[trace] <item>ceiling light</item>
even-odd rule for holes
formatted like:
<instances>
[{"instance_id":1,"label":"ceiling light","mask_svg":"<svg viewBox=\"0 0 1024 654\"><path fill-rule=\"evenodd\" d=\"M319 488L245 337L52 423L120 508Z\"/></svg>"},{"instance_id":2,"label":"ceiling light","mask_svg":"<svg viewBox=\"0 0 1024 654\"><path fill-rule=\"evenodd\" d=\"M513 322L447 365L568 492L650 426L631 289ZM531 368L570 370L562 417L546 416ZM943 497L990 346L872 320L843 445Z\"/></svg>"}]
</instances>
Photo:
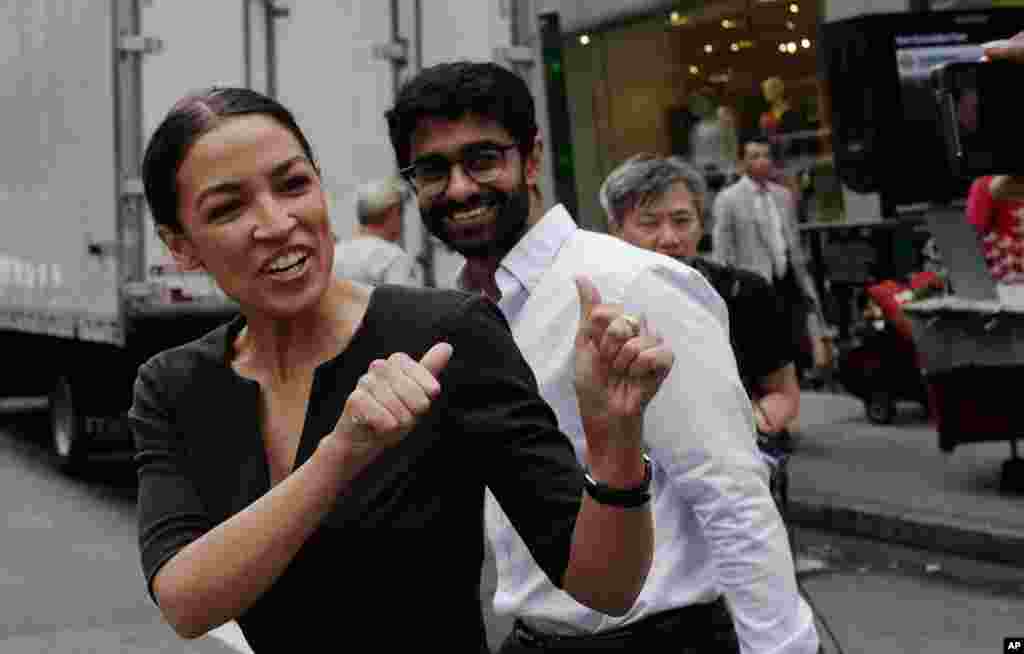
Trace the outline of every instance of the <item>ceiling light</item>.
<instances>
[{"instance_id":1,"label":"ceiling light","mask_svg":"<svg viewBox=\"0 0 1024 654\"><path fill-rule=\"evenodd\" d=\"M786 49L788 53L792 54L796 52L797 50L797 44L794 42L790 42L786 44Z\"/></svg>"},{"instance_id":2,"label":"ceiling light","mask_svg":"<svg viewBox=\"0 0 1024 654\"><path fill-rule=\"evenodd\" d=\"M805 49L807 49L811 47L811 43L810 39L804 37L801 41L801 46Z\"/></svg>"},{"instance_id":3,"label":"ceiling light","mask_svg":"<svg viewBox=\"0 0 1024 654\"><path fill-rule=\"evenodd\" d=\"M704 52L709 54L713 52L714 51L714 47L713 45L709 43L704 45Z\"/></svg>"},{"instance_id":4,"label":"ceiling light","mask_svg":"<svg viewBox=\"0 0 1024 654\"><path fill-rule=\"evenodd\" d=\"M796 24L791 20L787 20L786 22L786 26L788 30L792 30L791 31L796 29Z\"/></svg>"},{"instance_id":5,"label":"ceiling light","mask_svg":"<svg viewBox=\"0 0 1024 654\"><path fill-rule=\"evenodd\" d=\"M734 52L735 52L739 51L740 47L738 43L734 42L730 44L730 50Z\"/></svg>"},{"instance_id":6,"label":"ceiling light","mask_svg":"<svg viewBox=\"0 0 1024 654\"><path fill-rule=\"evenodd\" d=\"M584 45L588 45L590 43L590 39L589 35L585 34L584 34L579 37L579 40L580 44Z\"/></svg>"},{"instance_id":7,"label":"ceiling light","mask_svg":"<svg viewBox=\"0 0 1024 654\"><path fill-rule=\"evenodd\" d=\"M779 46L779 51L783 53L787 52L787 48L785 43L780 43Z\"/></svg>"},{"instance_id":8,"label":"ceiling light","mask_svg":"<svg viewBox=\"0 0 1024 654\"><path fill-rule=\"evenodd\" d=\"M736 27L736 21L729 19L723 19L721 22L722 27L725 29L732 29Z\"/></svg>"},{"instance_id":9,"label":"ceiling light","mask_svg":"<svg viewBox=\"0 0 1024 654\"><path fill-rule=\"evenodd\" d=\"M699 67L695 65L691 65L689 68L689 72L693 75L695 75L699 74Z\"/></svg>"},{"instance_id":10,"label":"ceiling light","mask_svg":"<svg viewBox=\"0 0 1024 654\"><path fill-rule=\"evenodd\" d=\"M789 11L794 14L799 13L800 9L798 4L796 3L791 3L789 6Z\"/></svg>"}]
</instances>

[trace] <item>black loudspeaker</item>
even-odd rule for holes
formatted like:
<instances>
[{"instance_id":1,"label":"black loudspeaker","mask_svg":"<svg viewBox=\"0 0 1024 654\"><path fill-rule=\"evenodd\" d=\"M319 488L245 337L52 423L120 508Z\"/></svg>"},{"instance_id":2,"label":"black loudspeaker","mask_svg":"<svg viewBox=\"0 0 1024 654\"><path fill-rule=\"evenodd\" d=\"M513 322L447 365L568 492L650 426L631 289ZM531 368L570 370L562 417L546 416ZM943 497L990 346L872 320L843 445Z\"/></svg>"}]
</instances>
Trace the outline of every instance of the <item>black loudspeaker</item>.
<instances>
[{"instance_id":1,"label":"black loudspeaker","mask_svg":"<svg viewBox=\"0 0 1024 654\"><path fill-rule=\"evenodd\" d=\"M880 193L885 213L898 213L931 202L966 195L971 180L959 179L950 171L943 146L942 124L928 75L934 67L948 62L978 60L983 42L1008 38L1024 28L1024 8L994 8L974 11L952 11L866 15L822 24L819 31L819 63L831 101L832 140L837 173L841 181L853 191ZM1024 82L1024 65L1020 76Z\"/></svg>"},{"instance_id":2,"label":"black loudspeaker","mask_svg":"<svg viewBox=\"0 0 1024 654\"><path fill-rule=\"evenodd\" d=\"M866 72L872 69L871 36L852 20L822 25L818 41L820 65L826 79L832 107L832 130L833 152L837 171L842 182L851 189L859 193L878 192L881 186L880 174L883 167L879 157L882 149L879 140L880 117L875 115L876 101L876 86L865 84L863 78Z\"/></svg>"}]
</instances>

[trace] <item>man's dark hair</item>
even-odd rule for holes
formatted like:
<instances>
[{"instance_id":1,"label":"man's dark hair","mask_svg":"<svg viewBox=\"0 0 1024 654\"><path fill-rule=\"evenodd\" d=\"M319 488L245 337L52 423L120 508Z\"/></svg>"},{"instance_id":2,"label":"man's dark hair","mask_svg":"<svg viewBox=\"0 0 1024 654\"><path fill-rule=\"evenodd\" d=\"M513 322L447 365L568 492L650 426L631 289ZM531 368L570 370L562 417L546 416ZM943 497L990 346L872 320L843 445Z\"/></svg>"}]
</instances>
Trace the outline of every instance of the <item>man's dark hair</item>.
<instances>
[{"instance_id":1,"label":"man's dark hair","mask_svg":"<svg viewBox=\"0 0 1024 654\"><path fill-rule=\"evenodd\" d=\"M398 94L394 107L385 113L391 141L400 168L410 164L412 135L423 118L437 117L454 121L471 114L493 120L509 132L518 145L521 155L525 158L532 149L537 130L534 102L527 84L521 77L497 64L486 62L459 61L439 64L425 69L402 87Z\"/></svg>"},{"instance_id":2,"label":"man's dark hair","mask_svg":"<svg viewBox=\"0 0 1024 654\"><path fill-rule=\"evenodd\" d=\"M747 146L750 144L756 144L765 146L769 148L773 159L778 160L779 156L778 148L777 144L772 141L770 137L759 131L752 130L741 137L739 141L740 145L738 155L742 159L746 157Z\"/></svg>"},{"instance_id":3,"label":"man's dark hair","mask_svg":"<svg viewBox=\"0 0 1024 654\"><path fill-rule=\"evenodd\" d=\"M249 89L233 87L213 87L184 96L174 105L152 135L146 149L142 164L142 174L145 196L155 223L177 232L183 231L177 214L178 198L176 175L191 146L202 136L230 117L253 114L267 115L278 122L295 136L309 160L319 173L311 146L289 110L274 99Z\"/></svg>"}]
</instances>

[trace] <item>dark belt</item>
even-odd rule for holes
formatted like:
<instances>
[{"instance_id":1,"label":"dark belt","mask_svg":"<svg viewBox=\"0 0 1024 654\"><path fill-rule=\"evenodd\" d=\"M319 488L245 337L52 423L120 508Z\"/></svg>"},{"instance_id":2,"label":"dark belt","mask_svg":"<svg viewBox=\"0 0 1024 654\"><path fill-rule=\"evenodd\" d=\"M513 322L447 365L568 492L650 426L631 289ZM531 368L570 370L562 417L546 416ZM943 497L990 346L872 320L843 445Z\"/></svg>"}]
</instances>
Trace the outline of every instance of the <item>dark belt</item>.
<instances>
[{"instance_id":1,"label":"dark belt","mask_svg":"<svg viewBox=\"0 0 1024 654\"><path fill-rule=\"evenodd\" d=\"M739 652L731 619L723 600L719 599L711 603L691 605L657 613L621 627L594 634L569 636L544 634L529 626L519 619L515 621L510 637L522 648L546 651L614 650L641 644L662 642L680 652L694 651ZM696 645L698 641L702 643L719 643L724 646L706 650L700 647L689 649L687 643Z\"/></svg>"}]
</instances>

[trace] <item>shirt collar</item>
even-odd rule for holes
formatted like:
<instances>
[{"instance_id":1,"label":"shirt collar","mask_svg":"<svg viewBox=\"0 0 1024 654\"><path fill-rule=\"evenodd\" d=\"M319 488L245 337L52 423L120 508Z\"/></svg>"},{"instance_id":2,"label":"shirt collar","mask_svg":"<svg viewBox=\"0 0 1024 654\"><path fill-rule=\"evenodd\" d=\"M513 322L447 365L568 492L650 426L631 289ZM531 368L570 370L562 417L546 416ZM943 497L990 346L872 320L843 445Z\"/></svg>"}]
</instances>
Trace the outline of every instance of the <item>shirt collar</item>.
<instances>
[{"instance_id":1,"label":"shirt collar","mask_svg":"<svg viewBox=\"0 0 1024 654\"><path fill-rule=\"evenodd\" d=\"M568 239L574 234L578 227L562 204L558 204L549 209L545 214L534 226L530 228L500 262L498 273L503 272L513 278L528 291L532 293L539 283L544 273L553 263L558 252ZM457 284L461 289L475 290L467 283L464 264L457 275Z\"/></svg>"},{"instance_id":2,"label":"shirt collar","mask_svg":"<svg viewBox=\"0 0 1024 654\"><path fill-rule=\"evenodd\" d=\"M750 191L751 190L758 193L762 192L767 191L769 187L767 183L760 183L756 181L750 176L745 174L741 177L741 182L746 183Z\"/></svg>"}]
</instances>

